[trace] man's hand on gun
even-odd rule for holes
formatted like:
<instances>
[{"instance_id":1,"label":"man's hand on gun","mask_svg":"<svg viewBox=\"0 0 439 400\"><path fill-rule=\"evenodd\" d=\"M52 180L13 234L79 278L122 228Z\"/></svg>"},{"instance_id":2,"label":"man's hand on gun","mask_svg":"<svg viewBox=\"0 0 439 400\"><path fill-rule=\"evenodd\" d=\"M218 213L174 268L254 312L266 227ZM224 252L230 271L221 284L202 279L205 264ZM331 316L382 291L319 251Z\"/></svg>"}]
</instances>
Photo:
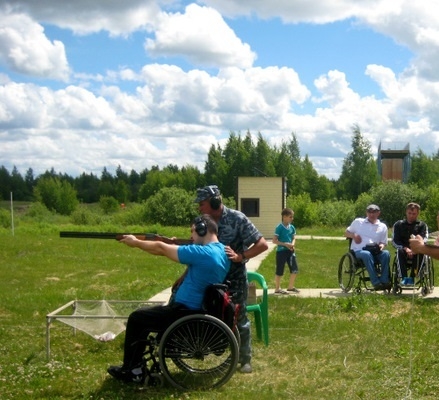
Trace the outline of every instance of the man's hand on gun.
<instances>
[{"instance_id":1,"label":"man's hand on gun","mask_svg":"<svg viewBox=\"0 0 439 400\"><path fill-rule=\"evenodd\" d=\"M137 237L133 235L123 235L121 239L119 241L129 246L130 247L136 247L136 245L139 240L139 239L135 238Z\"/></svg>"}]
</instances>

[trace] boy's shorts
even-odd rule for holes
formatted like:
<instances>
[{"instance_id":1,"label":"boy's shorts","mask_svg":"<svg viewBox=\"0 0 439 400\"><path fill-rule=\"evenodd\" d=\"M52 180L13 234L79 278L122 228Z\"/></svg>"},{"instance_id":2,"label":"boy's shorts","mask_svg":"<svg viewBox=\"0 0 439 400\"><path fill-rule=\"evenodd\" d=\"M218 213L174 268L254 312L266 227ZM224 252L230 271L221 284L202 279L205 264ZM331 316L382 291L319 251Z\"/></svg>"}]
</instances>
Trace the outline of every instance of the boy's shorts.
<instances>
[{"instance_id":1,"label":"boy's shorts","mask_svg":"<svg viewBox=\"0 0 439 400\"><path fill-rule=\"evenodd\" d=\"M285 264L287 264L289 268L291 274L298 274L298 266L295 253L294 251L286 250L276 252L276 276L283 276Z\"/></svg>"}]
</instances>

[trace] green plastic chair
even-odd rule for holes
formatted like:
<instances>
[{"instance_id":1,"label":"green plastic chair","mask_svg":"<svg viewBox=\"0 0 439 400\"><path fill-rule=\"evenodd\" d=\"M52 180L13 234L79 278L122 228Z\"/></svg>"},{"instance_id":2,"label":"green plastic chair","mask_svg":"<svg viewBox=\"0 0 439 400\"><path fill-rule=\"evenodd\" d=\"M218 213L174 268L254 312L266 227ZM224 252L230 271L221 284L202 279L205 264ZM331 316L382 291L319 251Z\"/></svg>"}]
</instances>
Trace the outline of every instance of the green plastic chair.
<instances>
[{"instance_id":1,"label":"green plastic chair","mask_svg":"<svg viewBox=\"0 0 439 400\"><path fill-rule=\"evenodd\" d=\"M268 312L268 287L265 280L264 276L256 272L247 271L248 282L255 282L257 287L262 288L262 297L257 297L257 304L248 304L246 307L247 312L254 312L256 330L258 339L263 341L265 345L269 345L269 335Z\"/></svg>"}]
</instances>

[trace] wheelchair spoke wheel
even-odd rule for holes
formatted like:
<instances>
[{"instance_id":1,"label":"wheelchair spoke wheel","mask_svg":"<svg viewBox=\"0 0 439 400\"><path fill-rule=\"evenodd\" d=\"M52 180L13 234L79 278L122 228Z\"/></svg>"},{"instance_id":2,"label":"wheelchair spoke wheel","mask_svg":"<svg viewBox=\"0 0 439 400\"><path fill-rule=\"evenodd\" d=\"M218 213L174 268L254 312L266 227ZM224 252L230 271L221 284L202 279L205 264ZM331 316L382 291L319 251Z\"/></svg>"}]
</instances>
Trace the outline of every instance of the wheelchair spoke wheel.
<instances>
[{"instance_id":1,"label":"wheelchair spoke wheel","mask_svg":"<svg viewBox=\"0 0 439 400\"><path fill-rule=\"evenodd\" d=\"M196 314L182 318L173 323L164 333L159 346L159 359L162 372L165 377L174 387L184 390L202 390L219 387L226 383L235 372L239 359L238 344L236 337L226 324L214 317L209 315Z\"/></svg>"},{"instance_id":2,"label":"wheelchair spoke wheel","mask_svg":"<svg viewBox=\"0 0 439 400\"><path fill-rule=\"evenodd\" d=\"M434 287L434 269L432 261L429 256L425 256L422 263L421 267L419 271L419 286L421 289L421 293L424 297L429 294L433 291Z\"/></svg>"},{"instance_id":3,"label":"wheelchair spoke wheel","mask_svg":"<svg viewBox=\"0 0 439 400\"><path fill-rule=\"evenodd\" d=\"M433 291L434 287L434 268L433 259L430 257L428 257L428 263L429 267L428 272L429 270L429 276L430 290Z\"/></svg>"},{"instance_id":4,"label":"wheelchair spoke wheel","mask_svg":"<svg viewBox=\"0 0 439 400\"><path fill-rule=\"evenodd\" d=\"M425 274L424 272L425 285L428 289L429 293L431 293L434 289L434 267L432 258L428 256L425 256Z\"/></svg>"},{"instance_id":5,"label":"wheelchair spoke wheel","mask_svg":"<svg viewBox=\"0 0 439 400\"><path fill-rule=\"evenodd\" d=\"M354 283L355 277L355 262L354 258L350 252L343 255L339 262L338 277L339 285L342 291L346 293L350 291Z\"/></svg>"},{"instance_id":6,"label":"wheelchair spoke wheel","mask_svg":"<svg viewBox=\"0 0 439 400\"><path fill-rule=\"evenodd\" d=\"M399 272L398 265L397 256L395 256L392 266L391 275L392 290L394 294L400 294L402 293L402 289L400 283L401 280L399 276Z\"/></svg>"}]
</instances>

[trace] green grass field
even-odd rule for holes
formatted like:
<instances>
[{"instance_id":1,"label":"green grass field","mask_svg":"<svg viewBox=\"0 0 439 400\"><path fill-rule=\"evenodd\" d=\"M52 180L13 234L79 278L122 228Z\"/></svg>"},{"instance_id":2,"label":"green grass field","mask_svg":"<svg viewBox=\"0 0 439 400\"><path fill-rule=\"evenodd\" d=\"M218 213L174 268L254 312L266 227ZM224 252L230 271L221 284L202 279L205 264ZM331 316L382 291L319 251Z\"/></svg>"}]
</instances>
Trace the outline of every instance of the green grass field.
<instances>
[{"instance_id":1,"label":"green grass field","mask_svg":"<svg viewBox=\"0 0 439 400\"><path fill-rule=\"evenodd\" d=\"M123 333L112 342L102 343L81 332L74 335L71 328L57 321L51 325L51 360L46 361L46 315L72 299L145 300L169 286L185 268L163 258L152 256L110 240L74 239L59 238L59 227L41 224L33 227L19 225L13 237L7 229L0 231L1 280L0 285L0 399L166 399L271 399L278 397L295 399L436 399L439 392L439 363L437 334L439 330L438 299L372 294L332 299L307 299L290 296L270 296L270 345L266 347L253 336L253 372L250 376L236 373L228 383L220 389L207 392L182 393L167 386L162 388L144 388L120 383L107 376L107 365L120 363L122 355ZM297 254L300 270L297 287L337 288L337 263L347 248L346 241L326 240L303 240L297 243ZM269 254L259 269L273 288L274 270L274 254ZM178 230L176 236L187 237L187 230ZM171 231L161 232L170 236ZM73 230L64 226L62 230Z\"/></svg>"}]
</instances>

